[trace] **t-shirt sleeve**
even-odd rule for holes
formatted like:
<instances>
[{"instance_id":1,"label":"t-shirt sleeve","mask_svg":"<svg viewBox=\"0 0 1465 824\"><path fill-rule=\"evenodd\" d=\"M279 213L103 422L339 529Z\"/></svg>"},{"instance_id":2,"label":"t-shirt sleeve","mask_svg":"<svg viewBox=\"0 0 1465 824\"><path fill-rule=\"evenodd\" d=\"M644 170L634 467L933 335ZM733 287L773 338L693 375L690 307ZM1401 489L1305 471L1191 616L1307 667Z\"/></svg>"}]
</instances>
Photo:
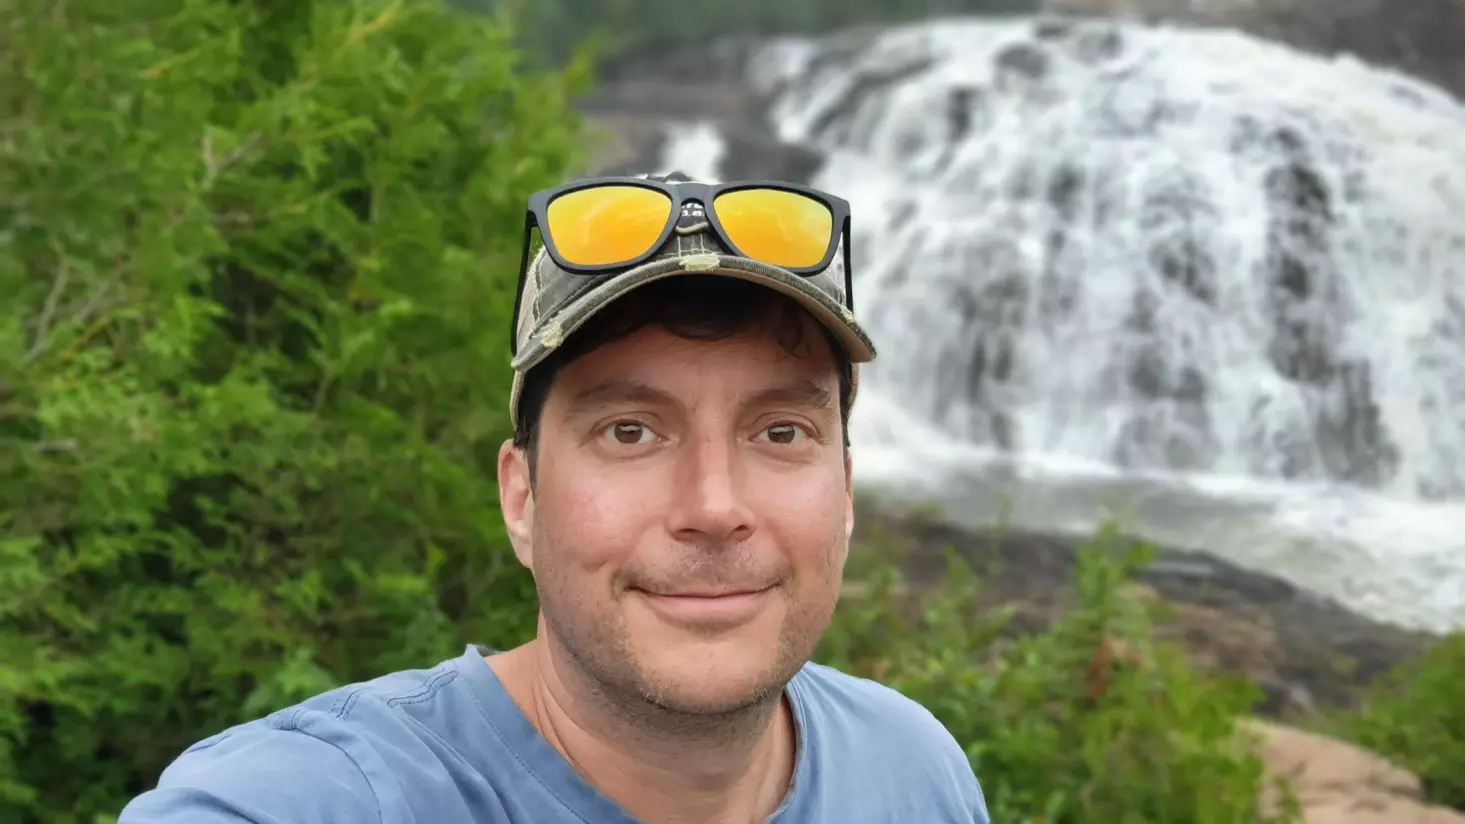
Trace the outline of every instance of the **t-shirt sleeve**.
<instances>
[{"instance_id":1,"label":"t-shirt sleeve","mask_svg":"<svg viewBox=\"0 0 1465 824\"><path fill-rule=\"evenodd\" d=\"M117 824L336 824L340 822L381 823L382 817L373 789L356 762L337 746L302 732L253 723L229 731L192 746L164 770L156 788L137 796L122 812Z\"/></svg>"},{"instance_id":2,"label":"t-shirt sleeve","mask_svg":"<svg viewBox=\"0 0 1465 824\"><path fill-rule=\"evenodd\" d=\"M973 813L972 824L992 824L987 807L984 794L975 776L972 780L972 789L975 795L973 803Z\"/></svg>"},{"instance_id":3,"label":"t-shirt sleeve","mask_svg":"<svg viewBox=\"0 0 1465 824\"><path fill-rule=\"evenodd\" d=\"M901 696L897 700L911 716L905 740L907 746L915 745L916 751L908 753L908 759L916 764L923 756L931 760L929 773L941 789L940 793L948 799L947 815L963 824L991 824L984 793L965 749L950 731L929 709Z\"/></svg>"},{"instance_id":4,"label":"t-shirt sleeve","mask_svg":"<svg viewBox=\"0 0 1465 824\"><path fill-rule=\"evenodd\" d=\"M984 793L974 772L970 761L961 745L933 714L929 716L939 751L944 752L947 760L950 778L950 786L971 813L971 817L964 820L964 824L991 824Z\"/></svg>"}]
</instances>

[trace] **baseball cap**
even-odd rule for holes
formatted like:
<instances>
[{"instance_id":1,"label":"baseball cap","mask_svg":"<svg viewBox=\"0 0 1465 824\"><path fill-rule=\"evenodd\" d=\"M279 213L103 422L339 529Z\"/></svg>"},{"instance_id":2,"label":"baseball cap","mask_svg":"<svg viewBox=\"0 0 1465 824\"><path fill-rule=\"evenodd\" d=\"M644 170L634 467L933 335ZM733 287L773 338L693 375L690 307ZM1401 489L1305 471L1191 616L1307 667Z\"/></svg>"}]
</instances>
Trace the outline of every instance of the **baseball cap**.
<instances>
[{"instance_id":1,"label":"baseball cap","mask_svg":"<svg viewBox=\"0 0 1465 824\"><path fill-rule=\"evenodd\" d=\"M653 256L629 269L602 274L582 274L563 271L541 246L525 270L515 335L516 352L511 361L514 374L510 400L510 417L517 423L525 376L551 354L596 314L641 287L667 278L688 275L732 277L765 286L792 299L832 333L854 366L848 402L852 404L858 383L858 365L875 359L876 349L849 309L843 249L839 250L828 268L812 275L796 274L770 264L733 254L718 238L702 214L683 211L671 236ZM673 172L663 176L644 175L645 179L671 184L698 182L683 173Z\"/></svg>"}]
</instances>

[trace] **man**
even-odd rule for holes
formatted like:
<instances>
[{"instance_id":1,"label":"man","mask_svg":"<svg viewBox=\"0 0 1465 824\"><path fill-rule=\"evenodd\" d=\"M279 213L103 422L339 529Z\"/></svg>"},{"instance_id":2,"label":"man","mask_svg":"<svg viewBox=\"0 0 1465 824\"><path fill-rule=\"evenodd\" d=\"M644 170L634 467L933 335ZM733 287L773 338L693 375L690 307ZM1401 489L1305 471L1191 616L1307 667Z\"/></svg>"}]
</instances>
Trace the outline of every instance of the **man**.
<instances>
[{"instance_id":1,"label":"man","mask_svg":"<svg viewBox=\"0 0 1465 824\"><path fill-rule=\"evenodd\" d=\"M675 174L666 178L590 180L531 197L512 346L516 374L510 402L517 434L499 453L501 507L516 555L534 574L541 606L536 639L516 649L498 653L473 647L429 670L402 672L336 690L192 746L122 813L120 824L356 824L452 824L869 822L989 824L982 793L960 746L929 712L888 688L807 662L837 602L854 514L846 424L856 392L856 364L873 360L875 350L852 316L848 272L848 205L822 192L786 186L709 187ZM530 226L538 226L544 248L529 262Z\"/></svg>"}]
</instances>

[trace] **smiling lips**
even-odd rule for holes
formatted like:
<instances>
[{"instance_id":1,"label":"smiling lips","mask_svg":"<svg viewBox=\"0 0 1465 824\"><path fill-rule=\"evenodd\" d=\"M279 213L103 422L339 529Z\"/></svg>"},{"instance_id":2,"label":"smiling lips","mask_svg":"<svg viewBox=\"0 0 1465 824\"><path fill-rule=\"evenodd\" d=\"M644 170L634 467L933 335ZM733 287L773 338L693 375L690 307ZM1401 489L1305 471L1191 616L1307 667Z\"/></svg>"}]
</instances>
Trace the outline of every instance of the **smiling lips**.
<instances>
[{"instance_id":1,"label":"smiling lips","mask_svg":"<svg viewBox=\"0 0 1465 824\"><path fill-rule=\"evenodd\" d=\"M716 623L733 624L742 623L754 617L763 607L773 588L772 586L755 590L690 592L671 594L660 594L642 590L635 590L660 617L676 623Z\"/></svg>"}]
</instances>

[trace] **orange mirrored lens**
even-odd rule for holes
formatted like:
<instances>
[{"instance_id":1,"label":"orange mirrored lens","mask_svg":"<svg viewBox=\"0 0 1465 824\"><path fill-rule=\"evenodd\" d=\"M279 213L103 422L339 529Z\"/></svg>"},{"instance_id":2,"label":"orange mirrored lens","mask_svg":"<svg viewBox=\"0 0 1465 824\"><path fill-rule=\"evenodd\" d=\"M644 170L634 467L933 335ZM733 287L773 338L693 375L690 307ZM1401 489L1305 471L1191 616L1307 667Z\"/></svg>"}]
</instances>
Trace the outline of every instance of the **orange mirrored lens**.
<instances>
[{"instance_id":1,"label":"orange mirrored lens","mask_svg":"<svg viewBox=\"0 0 1465 824\"><path fill-rule=\"evenodd\" d=\"M608 185L573 192L553 199L546 210L547 232L559 254L570 264L581 266L604 266L627 262L649 251L669 222L671 202L667 195L654 190L632 186Z\"/></svg>"},{"instance_id":2,"label":"orange mirrored lens","mask_svg":"<svg viewBox=\"0 0 1465 824\"><path fill-rule=\"evenodd\" d=\"M716 197L713 208L728 238L744 256L780 267L799 268L814 266L823 260L832 242L833 218L828 208L819 201L798 193L768 189L749 189L725 193Z\"/></svg>"}]
</instances>

